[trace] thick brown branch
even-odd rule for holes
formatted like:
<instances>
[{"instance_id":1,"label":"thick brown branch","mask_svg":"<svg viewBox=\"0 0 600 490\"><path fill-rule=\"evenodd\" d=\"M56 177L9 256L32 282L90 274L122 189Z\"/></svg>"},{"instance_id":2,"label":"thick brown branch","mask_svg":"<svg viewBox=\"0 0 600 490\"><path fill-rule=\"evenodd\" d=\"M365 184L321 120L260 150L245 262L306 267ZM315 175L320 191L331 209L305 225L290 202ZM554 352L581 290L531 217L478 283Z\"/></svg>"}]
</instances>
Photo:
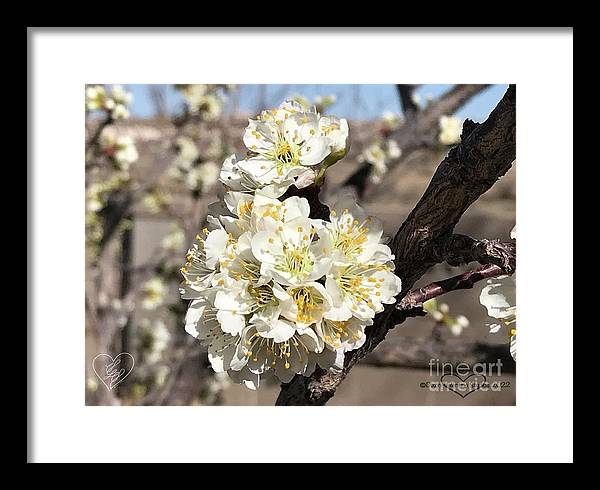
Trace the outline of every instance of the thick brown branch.
<instances>
[{"instance_id":1,"label":"thick brown branch","mask_svg":"<svg viewBox=\"0 0 600 490\"><path fill-rule=\"evenodd\" d=\"M396 256L396 274L403 279L403 289L398 300L404 297L418 279L440 260L436 246L452 234L455 226L466 210L502 176L507 172L515 158L516 144L516 89L511 85L503 98L484 123L478 124L468 120L463 124L462 143L452 149L438 168L424 194L397 233L392 243L392 249ZM283 387L276 404L283 405L324 405L334 394L336 389L349 372L353 365L374 349L385 337L388 331L395 326L392 316L396 309L393 304L376 317L373 325L367 329L367 340L361 348L350 352L346 356L344 369L339 373L317 371L309 379L299 375Z\"/></svg>"},{"instance_id":2,"label":"thick brown branch","mask_svg":"<svg viewBox=\"0 0 600 490\"><path fill-rule=\"evenodd\" d=\"M516 369L515 362L511 356L508 346L503 344L495 345L464 339L448 339L441 341L433 337L421 338L405 337L397 341L384 343L364 358L361 364L383 367L393 367L419 369L429 369L432 360L437 360L441 363L449 363L453 365L460 363L466 363L472 366L477 363L484 363L489 364L501 362L502 372L509 373L514 373Z\"/></svg>"}]
</instances>

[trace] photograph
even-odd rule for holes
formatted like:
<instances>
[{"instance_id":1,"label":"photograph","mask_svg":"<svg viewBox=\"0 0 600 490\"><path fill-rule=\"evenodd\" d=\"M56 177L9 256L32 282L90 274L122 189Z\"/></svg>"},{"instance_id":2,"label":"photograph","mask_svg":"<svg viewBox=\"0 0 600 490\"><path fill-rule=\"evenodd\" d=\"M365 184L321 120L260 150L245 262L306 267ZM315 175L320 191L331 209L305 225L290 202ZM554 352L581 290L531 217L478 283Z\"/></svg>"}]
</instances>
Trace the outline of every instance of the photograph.
<instances>
[{"instance_id":1,"label":"photograph","mask_svg":"<svg viewBox=\"0 0 600 490\"><path fill-rule=\"evenodd\" d=\"M92 405L265 405L282 404L395 405L515 405L517 316L516 297L516 86L507 84L388 85L151 85L91 84L85 87L86 143L86 403ZM409 220L426 213L427 219L417 226ZM311 383L298 399L297 387ZM469 171L479 187L464 179Z\"/></svg>"}]
</instances>

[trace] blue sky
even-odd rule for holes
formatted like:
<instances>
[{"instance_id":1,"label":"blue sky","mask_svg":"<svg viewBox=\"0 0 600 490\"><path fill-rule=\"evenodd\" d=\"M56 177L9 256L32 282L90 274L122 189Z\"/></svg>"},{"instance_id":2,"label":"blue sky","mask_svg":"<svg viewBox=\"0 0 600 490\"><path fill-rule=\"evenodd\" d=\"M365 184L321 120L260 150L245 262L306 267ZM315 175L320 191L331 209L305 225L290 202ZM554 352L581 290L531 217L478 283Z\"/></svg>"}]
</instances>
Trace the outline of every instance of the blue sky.
<instances>
[{"instance_id":1,"label":"blue sky","mask_svg":"<svg viewBox=\"0 0 600 490\"><path fill-rule=\"evenodd\" d=\"M243 112L254 113L264 107L259 107L263 99L268 107L276 106L285 98L295 94L300 94L310 99L317 95L336 94L337 102L327 111L338 116L355 119L378 119L385 110L400 113L400 106L394 85L286 85L272 84L270 85L240 85L239 100L239 109ZM485 120L506 91L507 85L493 85L472 99L456 113L461 118L468 117L478 122ZM130 110L135 117L153 117L154 110L148 85L125 85L135 96ZM178 112L182 104L181 95L170 85L161 85L160 88L165 97L167 109L171 113ZM421 85L416 92L424 101L427 96L437 98L452 87L452 85ZM226 110L231 110L230 103Z\"/></svg>"}]
</instances>

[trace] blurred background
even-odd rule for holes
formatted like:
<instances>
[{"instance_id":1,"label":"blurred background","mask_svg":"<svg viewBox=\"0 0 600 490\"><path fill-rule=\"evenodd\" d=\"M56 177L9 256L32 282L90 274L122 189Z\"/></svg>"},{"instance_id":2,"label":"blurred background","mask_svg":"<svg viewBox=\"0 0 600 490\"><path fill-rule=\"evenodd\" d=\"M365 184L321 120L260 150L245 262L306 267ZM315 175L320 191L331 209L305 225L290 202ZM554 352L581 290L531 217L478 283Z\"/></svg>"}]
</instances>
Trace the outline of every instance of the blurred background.
<instances>
[{"instance_id":1,"label":"blurred background","mask_svg":"<svg viewBox=\"0 0 600 490\"><path fill-rule=\"evenodd\" d=\"M209 367L205 350L182 329L186 306L178 297L179 271L190 243L205 219L208 204L217 200L219 168L224 158L234 152L245 153L241 137L248 120L263 109L278 106L283 100L293 98L324 113L349 119L351 147L348 155L327 172L327 180L320 199L329 205L342 193L354 193L365 210L383 220L386 235L392 237L423 193L436 168L450 148L458 143L464 118L483 122L504 94L508 85L110 85L90 84L86 90L86 405L274 405L280 386L264 384L256 393L230 382L226 376L216 375ZM489 333L488 324L494 323L478 300L483 283L473 289L450 293L427 305L429 316L410 319L390 332L374 354L355 367L328 404L335 405L515 405L514 364L493 381L504 381L506 388L499 392L475 392L464 398L450 392L434 392L420 386L424 382L440 380L429 373L428 359L435 355L439 362L488 362L508 355L507 337ZM508 240L515 221L515 167L467 211L455 231L479 238ZM109 391L94 374L91 361L100 353L116 354L125 351L134 355L135 369L115 388ZM452 276L468 269L438 265L415 286Z\"/></svg>"}]
</instances>

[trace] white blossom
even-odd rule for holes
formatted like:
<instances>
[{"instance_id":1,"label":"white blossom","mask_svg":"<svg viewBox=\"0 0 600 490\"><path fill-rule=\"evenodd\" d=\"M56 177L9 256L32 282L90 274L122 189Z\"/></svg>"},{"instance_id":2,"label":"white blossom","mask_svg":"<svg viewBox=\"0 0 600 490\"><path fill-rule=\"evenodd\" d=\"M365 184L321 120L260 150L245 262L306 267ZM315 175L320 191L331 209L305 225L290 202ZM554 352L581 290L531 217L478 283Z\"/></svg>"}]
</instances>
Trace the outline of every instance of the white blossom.
<instances>
[{"instance_id":1,"label":"white blossom","mask_svg":"<svg viewBox=\"0 0 600 490\"><path fill-rule=\"evenodd\" d=\"M411 94L411 100L415 106L420 107L422 102L421 98L419 94L413 91Z\"/></svg>"},{"instance_id":2,"label":"white blossom","mask_svg":"<svg viewBox=\"0 0 600 490\"><path fill-rule=\"evenodd\" d=\"M458 315L454 320L449 327L451 332L455 336L460 336L465 328L467 328L470 324L469 320L463 315Z\"/></svg>"},{"instance_id":3,"label":"white blossom","mask_svg":"<svg viewBox=\"0 0 600 490\"><path fill-rule=\"evenodd\" d=\"M401 149L396 141L396 140L390 138L386 142L386 151L388 158L394 160L400 158L402 154L402 150Z\"/></svg>"},{"instance_id":4,"label":"white blossom","mask_svg":"<svg viewBox=\"0 0 600 490\"><path fill-rule=\"evenodd\" d=\"M282 285L296 285L317 280L327 273L332 264L328 254L331 249L326 239L322 242L318 235L315 221L308 218L300 217L287 222L265 221L265 230L257 232L252 239L252 251L256 258L261 261L261 274L276 278Z\"/></svg>"},{"instance_id":5,"label":"white blossom","mask_svg":"<svg viewBox=\"0 0 600 490\"><path fill-rule=\"evenodd\" d=\"M104 107L106 96L106 92L103 86L98 85L96 86L91 86L87 87L85 92L86 98L86 106L87 110L92 111L100 110Z\"/></svg>"},{"instance_id":6,"label":"white blossom","mask_svg":"<svg viewBox=\"0 0 600 490\"><path fill-rule=\"evenodd\" d=\"M167 291L167 287L163 279L158 276L155 276L144 283L142 288L143 290L142 305L144 309L153 310L162 305L166 299Z\"/></svg>"},{"instance_id":7,"label":"white blossom","mask_svg":"<svg viewBox=\"0 0 600 490\"><path fill-rule=\"evenodd\" d=\"M104 131L100 140L100 145L104 155L114 163L116 167L122 170L128 170L131 164L135 163L138 160L139 156L137 149L133 140L130 136L122 135L117 135L110 131Z\"/></svg>"},{"instance_id":8,"label":"white blossom","mask_svg":"<svg viewBox=\"0 0 600 490\"><path fill-rule=\"evenodd\" d=\"M486 308L488 315L498 321L489 325L489 333L498 333L503 327L507 327L510 344L510 352L512 356L516 361L516 333L517 319L516 296L516 273L510 276L506 275L495 278L489 279L480 294L480 303ZM516 226L511 232L511 238L516 239Z\"/></svg>"},{"instance_id":9,"label":"white blossom","mask_svg":"<svg viewBox=\"0 0 600 490\"><path fill-rule=\"evenodd\" d=\"M307 172L314 172L317 165L329 166L343 156L347 150L348 125L346 120L333 117L321 117L317 112L305 111L300 104L287 100L277 109L262 112L258 118L250 121L242 140L252 155L243 160L237 161L237 167L250 176L255 181L262 185L272 184L289 186L298 177Z\"/></svg>"},{"instance_id":10,"label":"white blossom","mask_svg":"<svg viewBox=\"0 0 600 490\"><path fill-rule=\"evenodd\" d=\"M382 115L382 121L384 129L388 131L392 131L398 128L402 121L402 117L398 114L396 114L390 111L385 111Z\"/></svg>"},{"instance_id":11,"label":"white blossom","mask_svg":"<svg viewBox=\"0 0 600 490\"><path fill-rule=\"evenodd\" d=\"M448 326L450 333L454 336L460 336L463 332L470 324L469 319L463 315L454 316L450 315L450 306L446 303L439 304L435 298L424 302L423 308L438 324Z\"/></svg>"},{"instance_id":12,"label":"white blossom","mask_svg":"<svg viewBox=\"0 0 600 490\"><path fill-rule=\"evenodd\" d=\"M506 324L513 323L516 319L516 301L515 274L511 276L502 276L488 280L480 295L480 302L487 310L488 316L501 320Z\"/></svg>"},{"instance_id":13,"label":"white blossom","mask_svg":"<svg viewBox=\"0 0 600 490\"><path fill-rule=\"evenodd\" d=\"M168 347L171 340L171 334L166 324L162 319L157 319L151 322L148 318L141 320L140 325L142 332L150 338L150 345L148 350L146 353L147 359L150 364L154 364L160 361L164 352L165 352Z\"/></svg>"},{"instance_id":14,"label":"white blossom","mask_svg":"<svg viewBox=\"0 0 600 490\"><path fill-rule=\"evenodd\" d=\"M210 121L214 121L221 115L223 107L223 96L218 92L219 87L215 85L197 84L191 84L189 85L180 85L176 86L184 97L190 113L193 114L201 115L203 119Z\"/></svg>"},{"instance_id":15,"label":"white blossom","mask_svg":"<svg viewBox=\"0 0 600 490\"><path fill-rule=\"evenodd\" d=\"M455 116L442 115L439 120L439 127L440 131L439 136L439 141L444 145L454 145L460 143L463 121L459 118Z\"/></svg>"},{"instance_id":16,"label":"white blossom","mask_svg":"<svg viewBox=\"0 0 600 490\"><path fill-rule=\"evenodd\" d=\"M359 162L366 163L373 166L370 179L373 183L380 183L387 172L388 168L388 163L392 160L398 159L402 154L402 150L394 139L388 138L383 145L378 141L371 144L365 148L358 158Z\"/></svg>"},{"instance_id":17,"label":"white blossom","mask_svg":"<svg viewBox=\"0 0 600 490\"><path fill-rule=\"evenodd\" d=\"M228 189L245 193L253 194L258 191L261 194L275 198L279 197L284 194L294 181L292 178L279 182L266 185L259 183L251 174L243 171L240 167L238 158L234 153L225 159L221 168L219 179L224 185Z\"/></svg>"},{"instance_id":18,"label":"white blossom","mask_svg":"<svg viewBox=\"0 0 600 490\"><path fill-rule=\"evenodd\" d=\"M186 264L181 268L181 272L185 279L180 291L184 299L196 299L200 296L198 293L210 286L212 279L217 272L222 259L224 259L231 244L228 234L222 227L217 227L212 230L205 228L202 233L207 237L205 238L200 234L196 235L195 241L186 256Z\"/></svg>"},{"instance_id":19,"label":"white blossom","mask_svg":"<svg viewBox=\"0 0 600 490\"><path fill-rule=\"evenodd\" d=\"M176 139L175 145L178 151L177 156L173 162L173 166L183 169L189 170L194 162L199 156L199 151L194 141L187 137L181 136Z\"/></svg>"}]
</instances>

